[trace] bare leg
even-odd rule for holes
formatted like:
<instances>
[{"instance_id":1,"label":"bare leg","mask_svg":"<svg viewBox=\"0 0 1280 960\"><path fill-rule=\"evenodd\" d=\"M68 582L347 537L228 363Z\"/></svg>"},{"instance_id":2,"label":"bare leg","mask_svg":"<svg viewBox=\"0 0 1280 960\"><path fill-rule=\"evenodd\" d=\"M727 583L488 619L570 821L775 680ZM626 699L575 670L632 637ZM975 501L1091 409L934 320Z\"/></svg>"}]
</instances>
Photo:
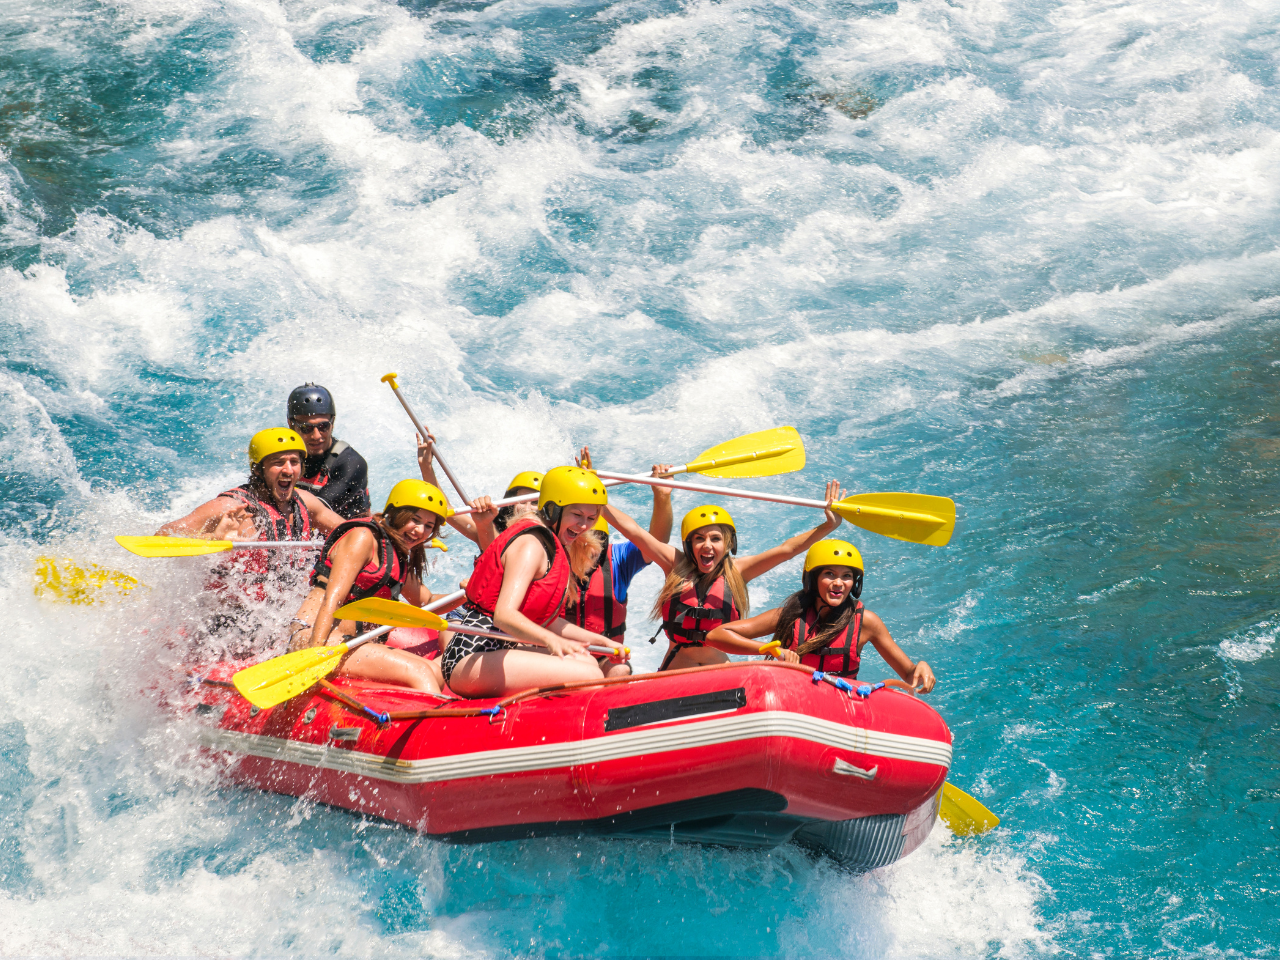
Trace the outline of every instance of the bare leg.
<instances>
[{"instance_id":1,"label":"bare leg","mask_svg":"<svg viewBox=\"0 0 1280 960\"><path fill-rule=\"evenodd\" d=\"M343 662L338 671L341 675L395 684L431 693L440 693L439 668L420 657L401 650L391 649L375 644L367 644L354 650Z\"/></svg>"},{"instance_id":2,"label":"bare leg","mask_svg":"<svg viewBox=\"0 0 1280 960\"><path fill-rule=\"evenodd\" d=\"M633 671L630 663L626 661L606 660L602 661L598 660L605 677L608 678L632 675Z\"/></svg>"},{"instance_id":3,"label":"bare leg","mask_svg":"<svg viewBox=\"0 0 1280 960\"><path fill-rule=\"evenodd\" d=\"M588 654L575 654L562 658L527 650L498 650L467 655L452 671L449 687L460 696L471 698L503 696L533 688L565 682L602 679L603 674L595 659Z\"/></svg>"}]
</instances>

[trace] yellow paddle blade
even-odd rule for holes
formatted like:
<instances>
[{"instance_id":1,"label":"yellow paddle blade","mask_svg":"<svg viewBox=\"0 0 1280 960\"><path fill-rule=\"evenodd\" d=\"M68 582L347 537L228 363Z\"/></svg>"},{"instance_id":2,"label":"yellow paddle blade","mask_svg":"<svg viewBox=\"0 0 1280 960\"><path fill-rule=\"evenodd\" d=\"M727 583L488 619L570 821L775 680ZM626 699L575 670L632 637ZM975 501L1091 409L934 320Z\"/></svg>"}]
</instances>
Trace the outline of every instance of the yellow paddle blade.
<instances>
[{"instance_id":1,"label":"yellow paddle blade","mask_svg":"<svg viewBox=\"0 0 1280 960\"><path fill-rule=\"evenodd\" d=\"M856 526L887 537L921 544L941 546L949 542L955 526L955 503L948 498L921 494L903 493L868 493L848 497L833 504L833 508L842 518Z\"/></svg>"},{"instance_id":2,"label":"yellow paddle blade","mask_svg":"<svg viewBox=\"0 0 1280 960\"><path fill-rule=\"evenodd\" d=\"M798 471L804 468L806 462L803 441L794 427L777 427L735 438L705 451L685 466L685 472L720 478L748 478L778 475Z\"/></svg>"},{"instance_id":3,"label":"yellow paddle blade","mask_svg":"<svg viewBox=\"0 0 1280 960\"><path fill-rule=\"evenodd\" d=\"M254 706L264 709L278 705L305 691L330 673L348 651L346 643L332 646L313 647L292 652L238 671L232 678L233 686Z\"/></svg>"},{"instance_id":4,"label":"yellow paddle blade","mask_svg":"<svg viewBox=\"0 0 1280 960\"><path fill-rule=\"evenodd\" d=\"M939 813L939 817L957 836L971 836L985 833L999 825L1000 820L980 802L948 781L944 783Z\"/></svg>"},{"instance_id":5,"label":"yellow paddle blade","mask_svg":"<svg viewBox=\"0 0 1280 960\"><path fill-rule=\"evenodd\" d=\"M448 629L448 622L438 615L407 603L374 597L347 604L337 610L335 616L339 618L362 621L396 627L426 628L436 630Z\"/></svg>"},{"instance_id":6,"label":"yellow paddle blade","mask_svg":"<svg viewBox=\"0 0 1280 960\"><path fill-rule=\"evenodd\" d=\"M125 573L105 568L93 563L79 564L72 559L43 556L37 558L33 578L33 591L36 597L47 601L86 605L123 599L134 589L142 585L137 579Z\"/></svg>"},{"instance_id":7,"label":"yellow paddle blade","mask_svg":"<svg viewBox=\"0 0 1280 960\"><path fill-rule=\"evenodd\" d=\"M159 536L116 536L116 542L130 552L143 557L183 557L204 555L231 550L234 546L231 541Z\"/></svg>"}]
</instances>

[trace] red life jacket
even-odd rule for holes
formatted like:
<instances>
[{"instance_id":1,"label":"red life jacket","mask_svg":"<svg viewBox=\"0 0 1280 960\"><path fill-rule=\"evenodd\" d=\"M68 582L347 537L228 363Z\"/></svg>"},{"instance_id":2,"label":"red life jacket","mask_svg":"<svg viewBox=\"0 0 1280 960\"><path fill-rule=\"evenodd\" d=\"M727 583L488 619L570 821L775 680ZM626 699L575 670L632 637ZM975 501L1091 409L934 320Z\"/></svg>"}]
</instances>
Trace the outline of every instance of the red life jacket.
<instances>
[{"instance_id":1,"label":"red life jacket","mask_svg":"<svg viewBox=\"0 0 1280 960\"><path fill-rule=\"evenodd\" d=\"M662 621L661 628L673 643L702 647L708 632L725 623L740 619L733 596L724 577L720 575L703 591L697 587L698 580L687 581L683 590L677 597L666 600L661 607Z\"/></svg>"},{"instance_id":2,"label":"red life jacket","mask_svg":"<svg viewBox=\"0 0 1280 960\"><path fill-rule=\"evenodd\" d=\"M812 667L817 670L845 677L856 678L860 665L860 657L858 644L864 608L860 601L855 601L855 608L853 616L845 630L825 647L802 655L800 659L801 664ZM786 645L788 649L796 649L807 640L821 632L816 611L809 609L804 618L794 621L791 641Z\"/></svg>"},{"instance_id":3,"label":"red life jacket","mask_svg":"<svg viewBox=\"0 0 1280 960\"><path fill-rule=\"evenodd\" d=\"M534 517L527 517L513 524L497 537L477 559L466 589L468 604L492 618L505 574L499 561L512 542L521 535L532 534L542 543L548 555L549 567L547 572L530 583L519 609L526 617L544 627L560 614L565 604L572 573L567 555L558 537Z\"/></svg>"},{"instance_id":4,"label":"red life jacket","mask_svg":"<svg viewBox=\"0 0 1280 960\"><path fill-rule=\"evenodd\" d=\"M230 557L213 568L207 590L225 590L233 587L248 598L261 602L266 599L266 581L282 573L305 569L307 558L297 550L244 550L232 553ZM261 499L252 492L247 483L218 495L241 502L251 514L260 541L308 540L312 539L312 526L308 509L296 492L291 499L287 516L277 508L273 499Z\"/></svg>"},{"instance_id":5,"label":"red life jacket","mask_svg":"<svg viewBox=\"0 0 1280 960\"><path fill-rule=\"evenodd\" d=\"M572 609L572 618L574 623L589 631L610 638L618 638L624 635L626 627L626 604L615 600L614 587L612 544L607 544L602 552L599 562L585 583L579 579L580 600Z\"/></svg>"},{"instance_id":6,"label":"red life jacket","mask_svg":"<svg viewBox=\"0 0 1280 960\"><path fill-rule=\"evenodd\" d=\"M342 522L329 535L312 570L310 582L312 586L326 586L332 570L331 551L345 534L356 528L369 529L375 536L377 543L376 558L368 563L358 574L344 603L349 603L371 597L399 600L402 588L408 574L408 565L393 541L377 522L364 518Z\"/></svg>"}]
</instances>

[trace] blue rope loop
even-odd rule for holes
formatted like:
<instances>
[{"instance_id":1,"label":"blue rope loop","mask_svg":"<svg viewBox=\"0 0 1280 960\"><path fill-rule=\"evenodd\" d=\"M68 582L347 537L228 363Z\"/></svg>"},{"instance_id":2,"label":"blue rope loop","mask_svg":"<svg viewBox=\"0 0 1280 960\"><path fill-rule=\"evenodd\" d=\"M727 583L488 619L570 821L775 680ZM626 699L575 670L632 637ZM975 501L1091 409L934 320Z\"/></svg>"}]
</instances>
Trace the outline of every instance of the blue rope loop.
<instances>
[{"instance_id":1,"label":"blue rope loop","mask_svg":"<svg viewBox=\"0 0 1280 960\"><path fill-rule=\"evenodd\" d=\"M839 689L847 693L853 693L853 688L847 681L840 677L836 677L830 682Z\"/></svg>"},{"instance_id":2,"label":"blue rope loop","mask_svg":"<svg viewBox=\"0 0 1280 960\"><path fill-rule=\"evenodd\" d=\"M864 699L868 697L875 691L885 687L885 683L882 681L874 684L860 684L856 691L858 695Z\"/></svg>"},{"instance_id":3,"label":"blue rope loop","mask_svg":"<svg viewBox=\"0 0 1280 960\"><path fill-rule=\"evenodd\" d=\"M390 722L390 718L389 713L377 711L369 707L365 706L363 708L364 712L378 723L384 725Z\"/></svg>"},{"instance_id":4,"label":"blue rope loop","mask_svg":"<svg viewBox=\"0 0 1280 960\"><path fill-rule=\"evenodd\" d=\"M492 707L479 709L479 713L489 717L490 724L504 713L504 709L500 704Z\"/></svg>"},{"instance_id":5,"label":"blue rope loop","mask_svg":"<svg viewBox=\"0 0 1280 960\"><path fill-rule=\"evenodd\" d=\"M824 672L815 670L811 676L812 682L815 684L822 682L826 676Z\"/></svg>"}]
</instances>

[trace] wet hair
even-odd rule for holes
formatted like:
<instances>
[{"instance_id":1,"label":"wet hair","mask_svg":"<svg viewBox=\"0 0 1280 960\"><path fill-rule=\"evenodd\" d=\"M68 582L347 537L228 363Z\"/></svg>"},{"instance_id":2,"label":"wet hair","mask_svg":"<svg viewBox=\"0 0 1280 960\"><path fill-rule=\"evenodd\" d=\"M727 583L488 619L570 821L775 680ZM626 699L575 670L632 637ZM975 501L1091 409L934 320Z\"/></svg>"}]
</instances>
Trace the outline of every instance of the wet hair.
<instances>
[{"instance_id":1,"label":"wet hair","mask_svg":"<svg viewBox=\"0 0 1280 960\"><path fill-rule=\"evenodd\" d=\"M777 625L773 639L779 640L785 648L792 643L795 621L803 619L809 610L818 611L817 576L806 576L803 588L789 596L780 607ZM848 627L855 613L858 596L851 591L837 608L828 609L826 617L820 615L818 623L822 627L814 637L810 638L796 648L796 653L803 655L826 647Z\"/></svg>"},{"instance_id":2,"label":"wet hair","mask_svg":"<svg viewBox=\"0 0 1280 960\"><path fill-rule=\"evenodd\" d=\"M699 574L697 564L692 558L693 553L691 543L692 536L683 542L683 552L668 576L655 602L651 615L655 619L660 619L663 605L672 598L680 594L691 583L708 588L718 577L723 576L732 596L740 617L746 618L749 611L749 594L746 583L736 565L730 546L736 547L736 538L733 529L721 524L715 524L725 535L726 553L706 576Z\"/></svg>"},{"instance_id":3,"label":"wet hair","mask_svg":"<svg viewBox=\"0 0 1280 960\"><path fill-rule=\"evenodd\" d=\"M373 520L378 523L395 545L397 549L406 559L407 573L414 575L421 584L426 561L426 542L409 549L400 531L413 517L419 508L408 505L395 507L388 511L373 515ZM431 515L436 519L430 537L436 536L444 522L436 513Z\"/></svg>"}]
</instances>

